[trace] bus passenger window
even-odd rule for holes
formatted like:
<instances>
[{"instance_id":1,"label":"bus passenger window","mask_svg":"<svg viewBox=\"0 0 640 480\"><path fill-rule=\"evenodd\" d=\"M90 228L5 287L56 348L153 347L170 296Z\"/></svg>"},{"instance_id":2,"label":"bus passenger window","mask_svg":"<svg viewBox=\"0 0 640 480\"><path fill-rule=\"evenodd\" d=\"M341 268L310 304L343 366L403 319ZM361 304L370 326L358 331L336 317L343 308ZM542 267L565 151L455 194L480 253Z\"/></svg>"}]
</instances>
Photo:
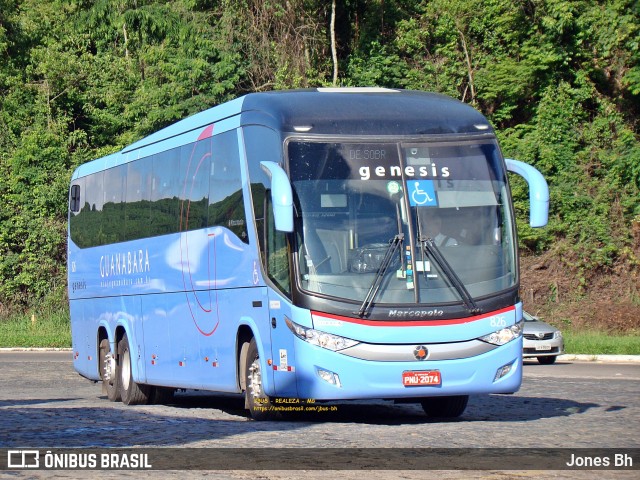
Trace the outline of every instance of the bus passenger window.
<instances>
[{"instance_id":1,"label":"bus passenger window","mask_svg":"<svg viewBox=\"0 0 640 480\"><path fill-rule=\"evenodd\" d=\"M180 147L169 150L152 156L152 172L153 178L151 184L151 218L148 235L153 236L174 233L180 231L180 198L183 189L180 176L176 174L180 169Z\"/></svg>"},{"instance_id":2,"label":"bus passenger window","mask_svg":"<svg viewBox=\"0 0 640 480\"><path fill-rule=\"evenodd\" d=\"M245 216L237 135L236 131L230 131L212 137L209 195L208 226L222 226L233 232L243 243L249 243L247 232L247 222Z\"/></svg>"}]
</instances>

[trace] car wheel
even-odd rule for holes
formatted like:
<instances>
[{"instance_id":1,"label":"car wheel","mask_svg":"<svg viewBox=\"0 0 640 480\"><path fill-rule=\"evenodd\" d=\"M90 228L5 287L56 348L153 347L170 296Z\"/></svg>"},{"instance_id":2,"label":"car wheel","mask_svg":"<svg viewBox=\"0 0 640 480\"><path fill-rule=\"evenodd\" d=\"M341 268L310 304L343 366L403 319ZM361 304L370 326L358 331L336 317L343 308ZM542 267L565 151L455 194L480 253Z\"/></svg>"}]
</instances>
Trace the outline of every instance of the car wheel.
<instances>
[{"instance_id":1,"label":"car wheel","mask_svg":"<svg viewBox=\"0 0 640 480\"><path fill-rule=\"evenodd\" d=\"M543 365L549 365L554 364L557 358L557 356L539 356L541 357L537 357L538 362Z\"/></svg>"}]
</instances>

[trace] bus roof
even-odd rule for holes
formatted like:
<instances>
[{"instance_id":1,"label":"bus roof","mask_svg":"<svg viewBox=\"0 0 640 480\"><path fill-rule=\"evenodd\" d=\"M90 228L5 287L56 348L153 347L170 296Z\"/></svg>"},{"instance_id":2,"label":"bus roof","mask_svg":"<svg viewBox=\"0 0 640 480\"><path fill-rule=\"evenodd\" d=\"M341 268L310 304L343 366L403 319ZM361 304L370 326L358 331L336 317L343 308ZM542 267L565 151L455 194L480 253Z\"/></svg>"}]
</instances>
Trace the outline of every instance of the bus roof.
<instances>
[{"instance_id":1,"label":"bus roof","mask_svg":"<svg viewBox=\"0 0 640 480\"><path fill-rule=\"evenodd\" d=\"M265 114L273 117L272 126L280 130L292 132L298 131L312 134L357 135L414 135L470 133L485 133L492 130L484 116L471 107L457 100L439 94L415 91L368 88L329 88L303 90L268 92L246 95L242 108L243 124L253 123L253 116L260 111L258 123L265 123Z\"/></svg>"},{"instance_id":2,"label":"bus roof","mask_svg":"<svg viewBox=\"0 0 640 480\"><path fill-rule=\"evenodd\" d=\"M197 140L202 128L231 119L233 125L265 125L284 132L331 135L365 135L380 136L385 135L408 136L450 134L491 133L493 129L483 115L468 105L446 96L434 93L378 88L319 88L311 89L252 93L190 116L137 141L118 152L78 167L72 178L108 168L182 144Z\"/></svg>"}]
</instances>

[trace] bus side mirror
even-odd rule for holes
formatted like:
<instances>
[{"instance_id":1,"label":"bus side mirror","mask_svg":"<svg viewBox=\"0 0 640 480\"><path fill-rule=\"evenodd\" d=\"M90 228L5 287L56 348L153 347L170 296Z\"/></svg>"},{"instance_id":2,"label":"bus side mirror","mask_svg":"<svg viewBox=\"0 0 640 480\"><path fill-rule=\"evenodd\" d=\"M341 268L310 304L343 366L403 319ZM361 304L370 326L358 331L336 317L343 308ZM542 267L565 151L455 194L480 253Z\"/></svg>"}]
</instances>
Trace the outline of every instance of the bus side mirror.
<instances>
[{"instance_id":1,"label":"bus side mirror","mask_svg":"<svg viewBox=\"0 0 640 480\"><path fill-rule=\"evenodd\" d=\"M271 179L271 196L273 208L275 226L276 230L286 232L293 232L293 196L290 181L283 169L277 163L269 161L264 161L260 163L262 168Z\"/></svg>"},{"instance_id":2,"label":"bus side mirror","mask_svg":"<svg viewBox=\"0 0 640 480\"><path fill-rule=\"evenodd\" d=\"M530 227L542 227L546 225L548 221L549 197L549 189L546 181L540 172L532 166L517 160L511 159L505 159L507 170L523 177L527 182L529 186L530 216Z\"/></svg>"}]
</instances>

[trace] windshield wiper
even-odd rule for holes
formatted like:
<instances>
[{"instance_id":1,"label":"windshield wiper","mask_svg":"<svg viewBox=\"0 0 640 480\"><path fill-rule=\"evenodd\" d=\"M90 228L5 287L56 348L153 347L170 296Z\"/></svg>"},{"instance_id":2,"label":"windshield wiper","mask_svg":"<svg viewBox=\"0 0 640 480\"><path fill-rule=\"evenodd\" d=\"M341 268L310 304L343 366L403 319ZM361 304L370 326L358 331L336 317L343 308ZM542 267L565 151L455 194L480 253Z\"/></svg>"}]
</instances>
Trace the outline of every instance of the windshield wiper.
<instances>
[{"instance_id":1,"label":"windshield wiper","mask_svg":"<svg viewBox=\"0 0 640 480\"><path fill-rule=\"evenodd\" d=\"M380 264L369 290L364 300L357 313L361 317L365 317L379 291L385 274L388 268L391 264L394 256L397 250L404 241L404 233L397 233L391 241Z\"/></svg>"},{"instance_id":2,"label":"windshield wiper","mask_svg":"<svg viewBox=\"0 0 640 480\"><path fill-rule=\"evenodd\" d=\"M450 264L442 254L436 245L434 240L429 237L420 236L418 241L424 256L424 249L426 248L428 254L436 263L440 269L454 287L462 299L466 307L471 314L479 314L481 311L476 304L464 284L457 275Z\"/></svg>"}]
</instances>

